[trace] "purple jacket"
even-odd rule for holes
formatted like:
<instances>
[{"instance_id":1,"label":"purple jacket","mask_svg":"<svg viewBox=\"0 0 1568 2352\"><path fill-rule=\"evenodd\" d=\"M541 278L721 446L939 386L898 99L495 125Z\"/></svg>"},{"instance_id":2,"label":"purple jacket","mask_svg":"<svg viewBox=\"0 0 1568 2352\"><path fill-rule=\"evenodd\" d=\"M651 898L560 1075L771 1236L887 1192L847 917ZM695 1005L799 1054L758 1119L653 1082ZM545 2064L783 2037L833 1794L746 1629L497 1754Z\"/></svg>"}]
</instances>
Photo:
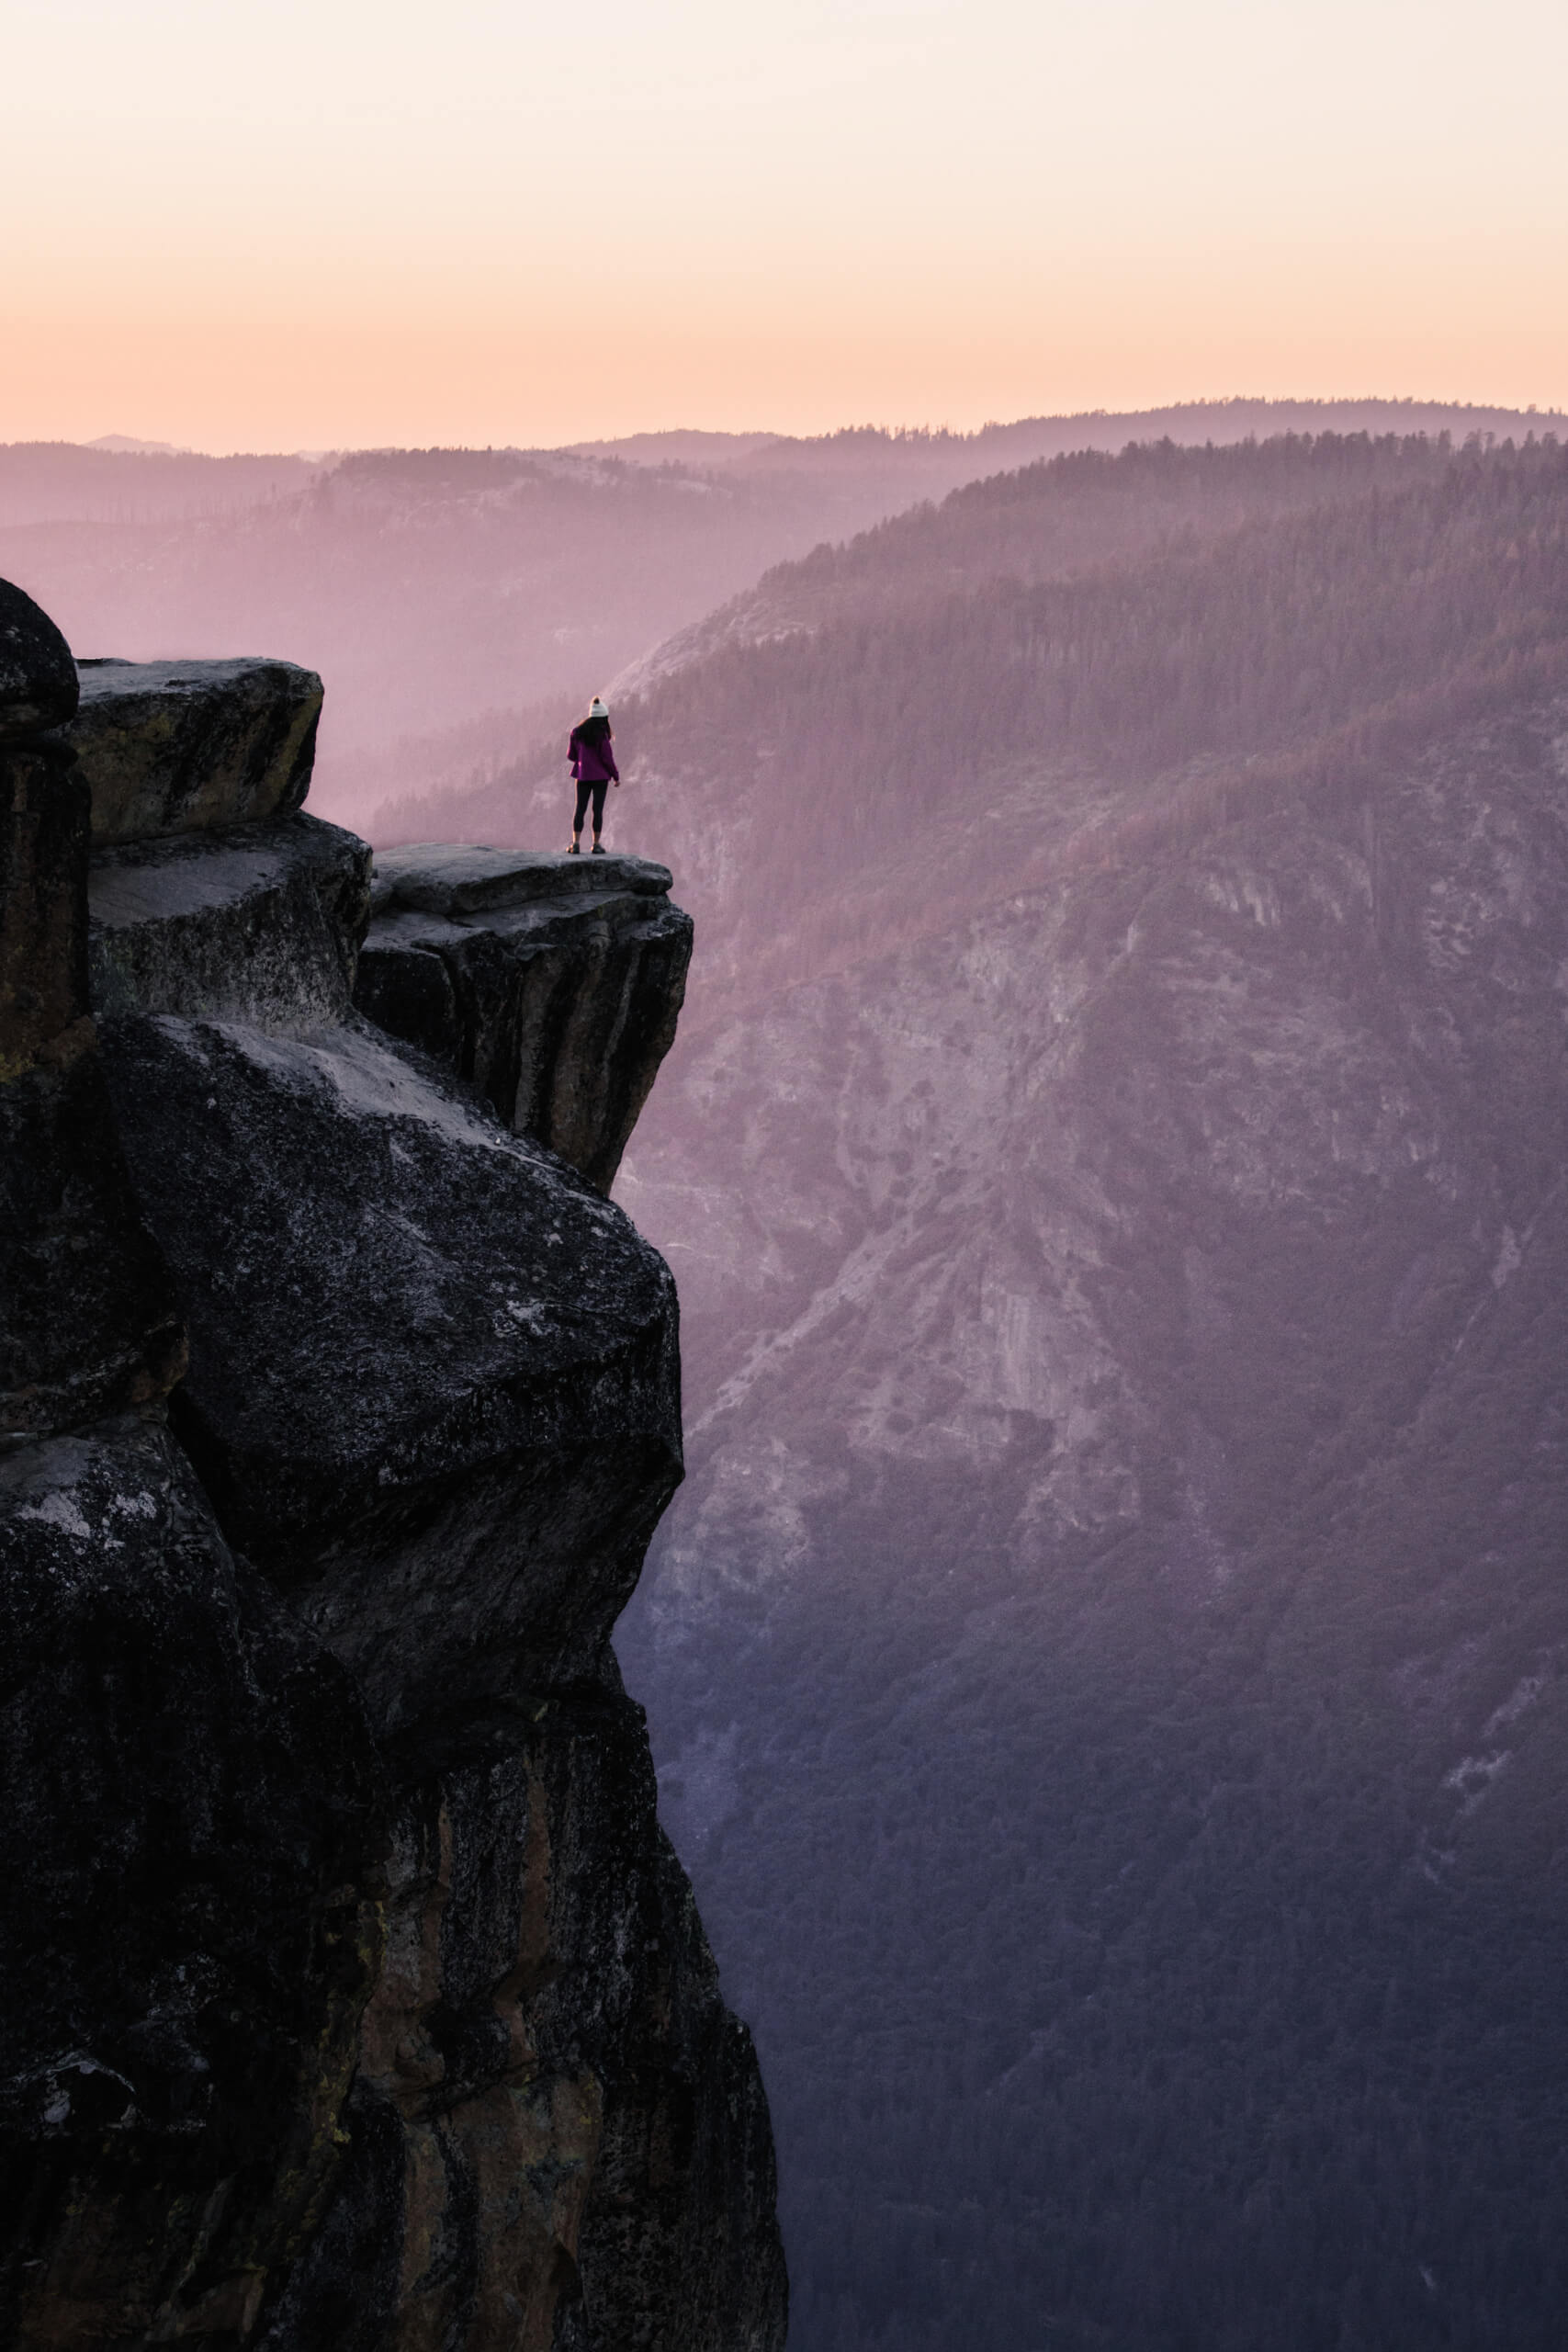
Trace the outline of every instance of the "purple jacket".
<instances>
[{"instance_id":1,"label":"purple jacket","mask_svg":"<svg viewBox=\"0 0 1568 2352\"><path fill-rule=\"evenodd\" d=\"M608 721L583 721L573 729L569 745L569 758L574 777L581 782L596 783L611 780L619 781Z\"/></svg>"}]
</instances>

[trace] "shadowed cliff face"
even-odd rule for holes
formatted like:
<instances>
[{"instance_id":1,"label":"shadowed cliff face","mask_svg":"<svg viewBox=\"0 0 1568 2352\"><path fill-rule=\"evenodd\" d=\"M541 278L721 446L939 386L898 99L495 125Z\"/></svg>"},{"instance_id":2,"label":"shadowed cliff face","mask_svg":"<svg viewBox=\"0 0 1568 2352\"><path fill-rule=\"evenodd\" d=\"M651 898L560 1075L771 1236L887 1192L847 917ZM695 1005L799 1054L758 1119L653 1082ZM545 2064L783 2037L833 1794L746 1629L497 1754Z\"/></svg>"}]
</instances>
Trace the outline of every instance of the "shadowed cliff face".
<instances>
[{"instance_id":1,"label":"shadowed cliff face","mask_svg":"<svg viewBox=\"0 0 1568 2352\"><path fill-rule=\"evenodd\" d=\"M348 1679L227 1545L186 1460L157 1422L128 1416L21 1448L0 1464L0 1548L6 1666L0 1712L7 1798L21 1849L3 1913L8 1978L0 2108L6 2218L1 2289L7 2342L91 2346L154 2340L160 2329L206 2343L244 2340L275 2270L286 2266L329 2198L338 2161L334 2134L355 2067L355 2026L379 1945L377 1771L363 1713Z\"/></svg>"},{"instance_id":2,"label":"shadowed cliff face","mask_svg":"<svg viewBox=\"0 0 1568 2352\"><path fill-rule=\"evenodd\" d=\"M182 1343L168 1283L130 1203L88 1008L88 927L85 884L90 818L89 797L52 726L73 710L77 695L68 649L46 616L10 583L0 583L0 1436L39 1435L162 1396L178 1373Z\"/></svg>"},{"instance_id":3,"label":"shadowed cliff face","mask_svg":"<svg viewBox=\"0 0 1568 2352\"><path fill-rule=\"evenodd\" d=\"M113 729L96 718L91 802L108 810L89 873L87 786L52 737L0 747L11 786L5 868L13 1258L4 1318L14 1440L0 1466L6 1640L0 1728L25 1855L6 1889L7 2004L0 2153L9 2188L0 2278L8 2342L265 2344L280 2352L423 2344L582 2352L777 2346L784 2321L766 2108L747 2034L727 2013L686 1884L659 1829L641 1712L623 1692L606 1640L682 1468L675 1295L666 1268L595 1186L449 1069L357 1015L350 996L370 894L365 845L299 814L299 712L313 726L315 682L254 663L114 683L130 786L117 796ZM673 1025L658 964L616 978L624 1069L608 1116L642 1099ZM128 841L124 810L156 799L163 832ZM554 1040L557 1091L572 1090L570 1021ZM622 1139L588 1118L575 1131L588 1158ZM227 748L204 767L192 733Z\"/></svg>"}]
</instances>

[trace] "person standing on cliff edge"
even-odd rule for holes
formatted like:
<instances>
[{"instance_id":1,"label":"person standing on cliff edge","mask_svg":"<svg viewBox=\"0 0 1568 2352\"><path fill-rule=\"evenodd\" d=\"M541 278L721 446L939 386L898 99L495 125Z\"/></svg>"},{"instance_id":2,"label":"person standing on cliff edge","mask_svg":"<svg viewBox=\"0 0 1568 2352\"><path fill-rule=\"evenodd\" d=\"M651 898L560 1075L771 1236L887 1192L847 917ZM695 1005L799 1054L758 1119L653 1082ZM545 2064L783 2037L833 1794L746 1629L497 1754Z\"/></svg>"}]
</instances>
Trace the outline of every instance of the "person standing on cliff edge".
<instances>
[{"instance_id":1,"label":"person standing on cliff edge","mask_svg":"<svg viewBox=\"0 0 1568 2352\"><path fill-rule=\"evenodd\" d=\"M610 782L619 787L620 780L615 756L607 707L601 696L594 696L588 716L573 729L569 743L569 762L578 787L572 834L566 854L580 854L581 827L591 797L592 803L592 854L604 854L601 839L606 789Z\"/></svg>"}]
</instances>

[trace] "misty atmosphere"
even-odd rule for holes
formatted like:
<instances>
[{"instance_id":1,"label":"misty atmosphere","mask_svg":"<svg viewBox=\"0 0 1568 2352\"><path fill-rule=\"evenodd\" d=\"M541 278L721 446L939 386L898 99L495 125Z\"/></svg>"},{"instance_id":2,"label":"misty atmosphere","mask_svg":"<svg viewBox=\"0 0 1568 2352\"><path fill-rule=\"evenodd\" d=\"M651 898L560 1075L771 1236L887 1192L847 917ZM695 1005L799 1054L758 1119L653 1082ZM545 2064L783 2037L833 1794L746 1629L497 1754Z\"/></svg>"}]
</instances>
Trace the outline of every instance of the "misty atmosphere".
<instances>
[{"instance_id":1,"label":"misty atmosphere","mask_svg":"<svg viewBox=\"0 0 1568 2352\"><path fill-rule=\"evenodd\" d=\"M586 695L777 564L987 473L1083 447L1119 449L1134 434L1190 440L1337 424L1343 429L1507 434L1522 422L1508 412L1406 402L1235 402L1191 405L1139 418L1039 419L966 435L851 430L809 441L777 435L666 433L567 450L384 449L308 458L130 454L57 444L0 445L0 575L27 584L82 655L144 661L263 652L318 669L330 682L311 808L367 831L385 801L508 768L520 742L569 728Z\"/></svg>"},{"instance_id":2,"label":"misty atmosphere","mask_svg":"<svg viewBox=\"0 0 1568 2352\"><path fill-rule=\"evenodd\" d=\"M1568 870L1568 450L1335 433L1036 462L782 569L652 660L616 719L630 777L615 834L669 857L698 930L688 1012L616 1188L682 1283L688 1468L617 1645L651 1719L664 1804L737 2003L757 2030L778 2132L796 2352L1556 2345L1565 2297L1563 1736L1568 1441L1562 1333ZM412 831L545 840L559 795L544 755L468 796L389 811Z\"/></svg>"},{"instance_id":3,"label":"misty atmosphere","mask_svg":"<svg viewBox=\"0 0 1568 2352\"><path fill-rule=\"evenodd\" d=\"M1568 17L1562 0L584 0L570 10L425 0L23 0L6 13L0 397L0 1772L12 1833L0 1886L0 2352L1563 2352L1568 2344Z\"/></svg>"},{"instance_id":4,"label":"misty atmosphere","mask_svg":"<svg viewBox=\"0 0 1568 2352\"><path fill-rule=\"evenodd\" d=\"M651 434L555 450L401 449L233 459L16 443L0 449L0 571L49 609L80 658L267 654L321 672L327 694L310 809L390 851L438 841L558 852L571 819L566 733L605 690L626 787L609 796L609 848L666 864L696 937L681 1023L613 1189L679 1284L686 1470L614 1640L627 1690L647 1710L664 1824L693 1883L730 2006L753 2030L775 2132L794 2352L1551 2352L1568 2310L1568 442L1552 416L1372 401L1220 403L924 435Z\"/></svg>"}]
</instances>

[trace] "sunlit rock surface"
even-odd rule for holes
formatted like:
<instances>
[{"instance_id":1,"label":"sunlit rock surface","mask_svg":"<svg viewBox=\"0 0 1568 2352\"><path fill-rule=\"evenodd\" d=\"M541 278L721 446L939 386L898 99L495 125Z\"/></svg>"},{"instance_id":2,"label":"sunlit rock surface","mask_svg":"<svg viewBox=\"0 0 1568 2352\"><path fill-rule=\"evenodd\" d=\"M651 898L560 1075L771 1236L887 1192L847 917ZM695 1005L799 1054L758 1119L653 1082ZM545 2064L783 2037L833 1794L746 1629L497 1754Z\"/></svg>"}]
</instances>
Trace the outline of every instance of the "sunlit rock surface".
<instances>
[{"instance_id":1,"label":"sunlit rock surface","mask_svg":"<svg viewBox=\"0 0 1568 2352\"><path fill-rule=\"evenodd\" d=\"M132 662L106 658L79 662L82 699L66 734L91 793L93 837L99 844L219 828L288 811L302 803L309 787L322 697L321 678L292 663L257 660Z\"/></svg>"}]
</instances>

